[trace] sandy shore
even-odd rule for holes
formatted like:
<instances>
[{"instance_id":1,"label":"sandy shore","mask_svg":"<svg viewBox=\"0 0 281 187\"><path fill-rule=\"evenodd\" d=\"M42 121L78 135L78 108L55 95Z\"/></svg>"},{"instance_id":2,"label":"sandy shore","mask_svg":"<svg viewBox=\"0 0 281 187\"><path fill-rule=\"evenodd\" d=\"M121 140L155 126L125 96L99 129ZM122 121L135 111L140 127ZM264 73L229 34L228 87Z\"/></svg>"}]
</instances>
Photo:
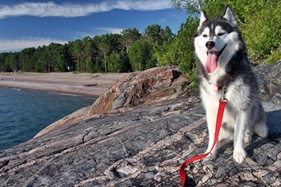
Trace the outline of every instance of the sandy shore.
<instances>
[{"instance_id":1,"label":"sandy shore","mask_svg":"<svg viewBox=\"0 0 281 187\"><path fill-rule=\"evenodd\" d=\"M15 88L36 90L52 92L57 92L61 93L82 95L87 96L98 97L104 93L113 85L120 79L128 75L128 73L112 73L104 74L98 73L94 74L86 73L76 73L78 74L70 72L66 73L0 73L0 86L3 87Z\"/></svg>"}]
</instances>

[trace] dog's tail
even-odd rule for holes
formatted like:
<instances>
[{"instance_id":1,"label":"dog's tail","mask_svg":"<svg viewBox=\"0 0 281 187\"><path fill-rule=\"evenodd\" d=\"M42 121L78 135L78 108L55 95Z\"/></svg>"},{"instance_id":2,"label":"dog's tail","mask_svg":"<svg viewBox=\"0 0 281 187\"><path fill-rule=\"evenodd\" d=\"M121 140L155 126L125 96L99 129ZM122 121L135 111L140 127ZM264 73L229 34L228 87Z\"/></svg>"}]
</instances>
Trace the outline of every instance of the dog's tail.
<instances>
[{"instance_id":1,"label":"dog's tail","mask_svg":"<svg viewBox=\"0 0 281 187\"><path fill-rule=\"evenodd\" d=\"M263 138L266 138L268 134L268 130L267 126L265 122L265 120L260 121L262 122L257 123L254 127L254 132L258 135Z\"/></svg>"}]
</instances>

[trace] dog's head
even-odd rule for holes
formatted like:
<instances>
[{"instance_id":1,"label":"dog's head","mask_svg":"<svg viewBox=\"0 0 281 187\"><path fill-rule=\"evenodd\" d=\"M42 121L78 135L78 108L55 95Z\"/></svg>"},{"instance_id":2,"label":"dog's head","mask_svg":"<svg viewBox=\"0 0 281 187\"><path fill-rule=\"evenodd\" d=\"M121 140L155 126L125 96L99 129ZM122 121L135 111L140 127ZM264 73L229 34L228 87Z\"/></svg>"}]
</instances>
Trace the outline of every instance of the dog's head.
<instances>
[{"instance_id":1,"label":"dog's head","mask_svg":"<svg viewBox=\"0 0 281 187\"><path fill-rule=\"evenodd\" d=\"M235 52L239 49L241 43L239 31L237 29L237 24L232 11L229 7L226 7L225 12L221 18L216 18L210 19L206 16L205 12L201 12L200 23L194 40L195 52L201 64L204 66L207 73L213 73L219 67L224 67L231 58Z\"/></svg>"}]
</instances>

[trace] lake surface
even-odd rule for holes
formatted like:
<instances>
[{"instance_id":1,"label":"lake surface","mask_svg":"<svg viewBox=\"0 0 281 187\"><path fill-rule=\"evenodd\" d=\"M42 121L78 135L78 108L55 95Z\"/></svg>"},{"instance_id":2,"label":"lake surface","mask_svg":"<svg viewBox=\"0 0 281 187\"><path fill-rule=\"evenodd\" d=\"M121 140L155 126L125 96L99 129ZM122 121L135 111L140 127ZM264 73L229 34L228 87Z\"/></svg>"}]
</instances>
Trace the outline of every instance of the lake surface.
<instances>
[{"instance_id":1,"label":"lake surface","mask_svg":"<svg viewBox=\"0 0 281 187\"><path fill-rule=\"evenodd\" d=\"M39 132L47 126L56 121L66 116L79 109L90 105L94 102L95 98L79 96L61 94L57 93L51 93L18 89L14 89L4 88L0 87L0 150L6 149L26 141L32 138Z\"/></svg>"}]
</instances>

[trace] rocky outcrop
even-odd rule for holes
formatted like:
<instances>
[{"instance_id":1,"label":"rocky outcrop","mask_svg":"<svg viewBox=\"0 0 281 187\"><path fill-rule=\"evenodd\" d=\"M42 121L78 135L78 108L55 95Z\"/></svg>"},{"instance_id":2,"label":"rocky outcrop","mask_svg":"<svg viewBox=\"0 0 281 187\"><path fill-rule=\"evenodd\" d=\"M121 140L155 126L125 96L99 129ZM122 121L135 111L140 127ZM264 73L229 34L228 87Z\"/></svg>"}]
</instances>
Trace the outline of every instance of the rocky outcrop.
<instances>
[{"instance_id":1,"label":"rocky outcrop","mask_svg":"<svg viewBox=\"0 0 281 187\"><path fill-rule=\"evenodd\" d=\"M161 186L180 186L179 171L180 164L187 158L203 152L207 149L207 132L204 115L204 110L198 105L199 101L197 97L180 98L154 106L140 108L122 114L87 120L65 126L48 134L19 145L11 149L0 151L0 186L70 186L83 187L90 186L101 187L144 186L148 187ZM232 158L233 145L226 141L219 147L219 158L212 162L205 163L201 161L188 165L186 172L189 178L188 186L241 186L280 186L281 152L281 133L280 128L281 106L279 110L267 112L268 123L270 131L269 137L265 139L254 137L253 143L247 147L248 156L243 164L237 164Z\"/></svg>"},{"instance_id":2,"label":"rocky outcrop","mask_svg":"<svg viewBox=\"0 0 281 187\"><path fill-rule=\"evenodd\" d=\"M178 67L158 67L147 70L140 72L136 72L129 75L121 79L104 94L95 101L92 106L83 108L83 109L77 111L50 125L37 134L35 137L38 137L60 128L66 125L90 118L98 118L102 116L114 115L118 113L126 112L131 110L135 107L141 105L149 105L157 103L162 101L166 101L178 98L183 96L192 95L192 92L188 91L187 86L191 83L184 76Z\"/></svg>"},{"instance_id":3,"label":"rocky outcrop","mask_svg":"<svg viewBox=\"0 0 281 187\"><path fill-rule=\"evenodd\" d=\"M157 67L144 71L131 74L123 79L120 80L112 87L102 96L97 99L97 100L92 106L88 114L90 116L94 114L101 113L111 110L126 107L133 107L142 104L148 104L154 102L158 102L162 100L169 100L174 99L187 94L185 87L188 82L182 75L182 73L179 68L171 67Z\"/></svg>"},{"instance_id":4,"label":"rocky outcrop","mask_svg":"<svg viewBox=\"0 0 281 187\"><path fill-rule=\"evenodd\" d=\"M91 109L93 115L87 117L82 117L76 122L72 119L71 124L63 125L45 134L7 150L0 151L0 186L23 186L27 187L44 186L108 187L112 186L116 187L139 186L153 187L158 186L181 186L179 176L179 167L184 160L202 152L206 151L208 139L204 111L197 96L184 95L184 91L180 91L184 81L179 81L182 76L174 76L170 75L166 77L171 81L164 81L158 82L152 78L145 79L145 75L142 76L145 81L134 84L128 81L120 82L109 93L111 104L105 107L105 113ZM248 158L241 164L236 163L232 157L233 146L231 142L222 142L219 146L219 154L216 160L209 162L198 161L187 166L186 171L189 180L187 186L281 186L281 181L281 132L280 128L281 120L281 106L266 102L264 106L267 112L267 123L269 127L269 137L264 139L254 136L253 143L247 146ZM160 95L153 91L153 82L159 84L156 88L161 91L166 90L164 85L179 85L172 93ZM130 81L141 81L130 77ZM139 91L143 86L145 90Z\"/></svg>"}]
</instances>

